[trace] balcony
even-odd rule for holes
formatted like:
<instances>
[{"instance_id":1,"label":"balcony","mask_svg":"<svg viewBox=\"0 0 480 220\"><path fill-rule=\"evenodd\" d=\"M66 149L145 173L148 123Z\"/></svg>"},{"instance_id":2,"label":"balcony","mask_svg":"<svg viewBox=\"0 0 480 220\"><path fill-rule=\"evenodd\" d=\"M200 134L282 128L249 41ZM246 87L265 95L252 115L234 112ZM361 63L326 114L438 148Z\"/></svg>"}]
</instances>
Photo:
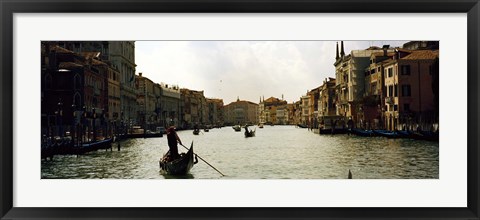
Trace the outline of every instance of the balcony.
<instances>
[{"instance_id":1,"label":"balcony","mask_svg":"<svg viewBox=\"0 0 480 220\"><path fill-rule=\"evenodd\" d=\"M394 97L385 97L385 102L388 104L394 104Z\"/></svg>"}]
</instances>

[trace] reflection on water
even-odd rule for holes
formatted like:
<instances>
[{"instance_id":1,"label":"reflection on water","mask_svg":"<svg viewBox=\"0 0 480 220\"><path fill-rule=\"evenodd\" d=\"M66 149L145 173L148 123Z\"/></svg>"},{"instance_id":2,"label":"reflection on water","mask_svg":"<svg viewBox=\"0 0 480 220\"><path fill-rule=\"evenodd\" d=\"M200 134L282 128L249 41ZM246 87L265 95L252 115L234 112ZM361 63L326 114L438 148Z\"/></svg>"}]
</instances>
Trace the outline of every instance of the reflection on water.
<instances>
[{"instance_id":1,"label":"reflection on water","mask_svg":"<svg viewBox=\"0 0 480 220\"><path fill-rule=\"evenodd\" d=\"M343 179L347 178L348 170L352 170L353 178L368 179L437 179L439 175L439 144L434 142L419 141L407 139L389 139L381 137L370 138L346 135L318 135L307 130L290 126L267 126L262 129L256 128L256 137L250 138L245 138L243 132L236 132L231 128L212 129L208 132L197 135L193 135L191 131L179 131L179 136L186 145L194 141L194 149L197 154L227 176L223 177L209 166L201 161L195 165L187 176L179 177L170 176L160 173L158 161L168 149L166 138L134 139L121 142L121 150L91 152L85 155L75 156L56 156L53 161L42 161L42 178L147 179L191 178L204 179L216 179L220 178L233 179ZM187 150L179 146L180 153Z\"/></svg>"}]
</instances>

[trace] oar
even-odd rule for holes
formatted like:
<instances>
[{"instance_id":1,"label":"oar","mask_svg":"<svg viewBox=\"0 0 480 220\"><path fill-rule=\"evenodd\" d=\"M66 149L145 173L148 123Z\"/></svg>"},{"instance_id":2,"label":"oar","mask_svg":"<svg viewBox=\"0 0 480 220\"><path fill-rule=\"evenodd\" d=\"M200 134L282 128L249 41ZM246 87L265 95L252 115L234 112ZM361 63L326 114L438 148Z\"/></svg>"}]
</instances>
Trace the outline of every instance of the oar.
<instances>
[{"instance_id":1,"label":"oar","mask_svg":"<svg viewBox=\"0 0 480 220\"><path fill-rule=\"evenodd\" d=\"M204 162L215 170L223 176L226 176L222 173L217 169L202 158L198 155L199 154L193 153ZM185 149L189 150L187 147L182 144L179 145L183 146Z\"/></svg>"}]
</instances>

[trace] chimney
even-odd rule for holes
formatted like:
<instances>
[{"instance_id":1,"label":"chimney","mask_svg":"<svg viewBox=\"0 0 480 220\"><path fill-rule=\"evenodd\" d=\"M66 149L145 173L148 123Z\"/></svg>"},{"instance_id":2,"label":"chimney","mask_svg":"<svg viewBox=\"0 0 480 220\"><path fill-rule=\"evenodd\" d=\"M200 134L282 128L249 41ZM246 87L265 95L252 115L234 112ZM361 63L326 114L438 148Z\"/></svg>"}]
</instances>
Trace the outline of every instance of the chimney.
<instances>
[{"instance_id":1,"label":"chimney","mask_svg":"<svg viewBox=\"0 0 480 220\"><path fill-rule=\"evenodd\" d=\"M340 59L339 58L339 53L338 42L336 42L336 60Z\"/></svg>"},{"instance_id":2,"label":"chimney","mask_svg":"<svg viewBox=\"0 0 480 220\"><path fill-rule=\"evenodd\" d=\"M387 51L390 46L391 45L383 45L383 49L384 55L382 56L386 57L387 55Z\"/></svg>"},{"instance_id":3,"label":"chimney","mask_svg":"<svg viewBox=\"0 0 480 220\"><path fill-rule=\"evenodd\" d=\"M142 72L141 73L140 71L139 76L142 77Z\"/></svg>"},{"instance_id":4,"label":"chimney","mask_svg":"<svg viewBox=\"0 0 480 220\"><path fill-rule=\"evenodd\" d=\"M341 50L340 54L342 58L343 58L345 54L344 49L344 45L342 40L341 43Z\"/></svg>"}]
</instances>

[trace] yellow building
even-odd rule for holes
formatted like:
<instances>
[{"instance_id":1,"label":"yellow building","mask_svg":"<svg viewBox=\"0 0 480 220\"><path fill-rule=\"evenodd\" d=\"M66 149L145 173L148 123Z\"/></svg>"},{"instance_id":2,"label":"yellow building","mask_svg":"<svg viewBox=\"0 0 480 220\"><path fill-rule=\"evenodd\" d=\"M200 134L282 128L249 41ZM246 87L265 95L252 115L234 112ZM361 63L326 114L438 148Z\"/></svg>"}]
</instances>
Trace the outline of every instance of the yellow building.
<instances>
[{"instance_id":1,"label":"yellow building","mask_svg":"<svg viewBox=\"0 0 480 220\"><path fill-rule=\"evenodd\" d=\"M224 107L224 119L226 125L235 125L237 124L244 125L246 124L253 125L258 123L258 104L248 101L236 99L238 100L229 104Z\"/></svg>"}]
</instances>

